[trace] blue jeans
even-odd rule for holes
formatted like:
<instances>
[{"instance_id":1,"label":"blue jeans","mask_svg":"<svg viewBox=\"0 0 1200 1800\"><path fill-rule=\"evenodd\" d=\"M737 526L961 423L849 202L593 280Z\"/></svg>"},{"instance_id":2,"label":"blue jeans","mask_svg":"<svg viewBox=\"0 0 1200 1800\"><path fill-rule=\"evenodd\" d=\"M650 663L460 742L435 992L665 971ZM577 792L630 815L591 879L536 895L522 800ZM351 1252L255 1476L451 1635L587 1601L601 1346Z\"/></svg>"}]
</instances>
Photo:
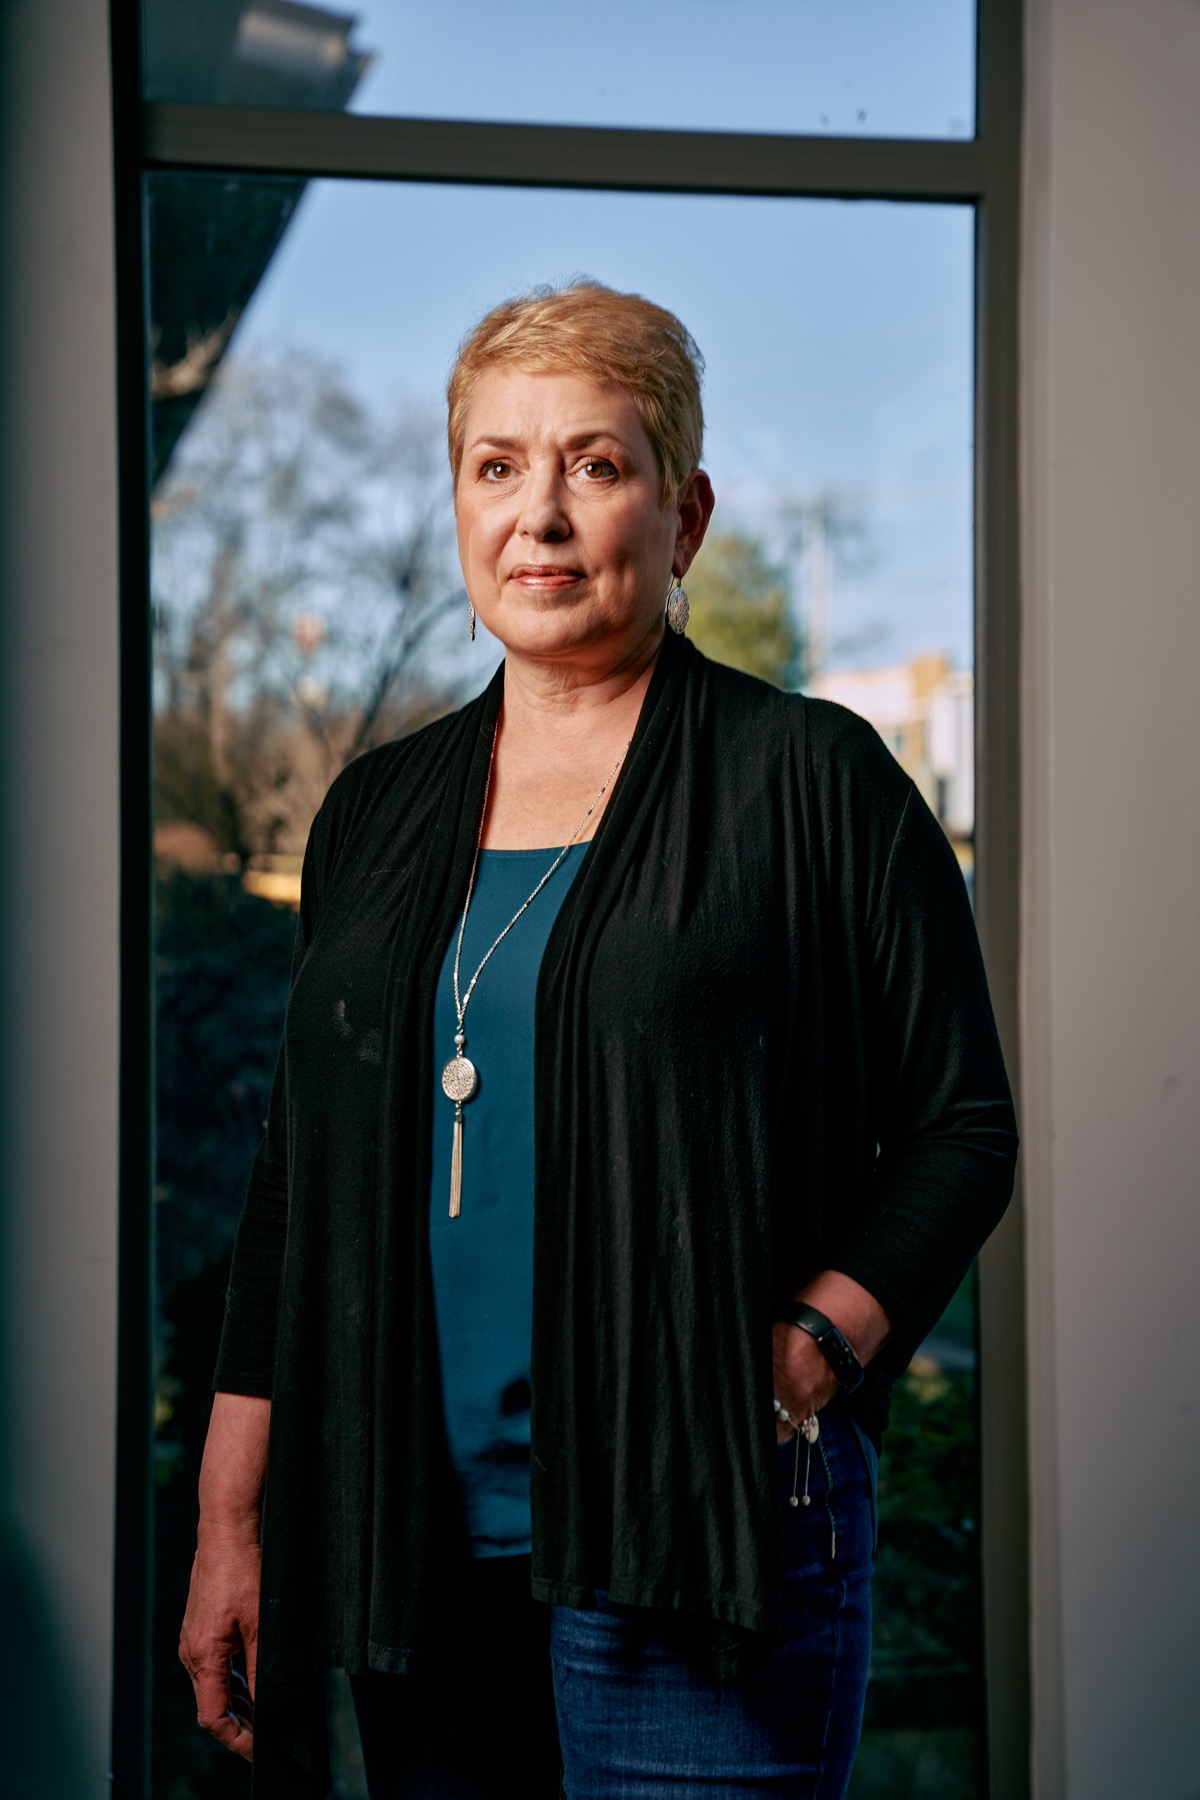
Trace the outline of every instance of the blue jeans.
<instances>
[{"instance_id":1,"label":"blue jeans","mask_svg":"<svg viewBox=\"0 0 1200 1800\"><path fill-rule=\"evenodd\" d=\"M778 1472L784 1544L783 1594L789 1639L751 1672L733 1681L717 1681L682 1651L679 1625L609 1605L601 1596L597 1610L552 1609L551 1654L567 1800L715 1800L772 1794L798 1800L838 1800L845 1792L860 1734L870 1652L870 1583L875 1531L875 1453L840 1406L822 1414L820 1435L812 1453L807 1505L790 1506L794 1483L804 1493L806 1447L801 1443L797 1483L794 1441L779 1449Z\"/></svg>"},{"instance_id":2,"label":"blue jeans","mask_svg":"<svg viewBox=\"0 0 1200 1800\"><path fill-rule=\"evenodd\" d=\"M784 1557L783 1597L789 1638L753 1671L732 1681L716 1681L688 1652L686 1630L678 1621L612 1605L600 1594L595 1609L549 1608L549 1657L545 1655L546 1611L528 1599L527 1563L508 1574L473 1565L489 1595L460 1619L452 1606L446 1620L459 1648L454 1667L436 1678L369 1676L352 1679L372 1800L502 1800L556 1795L560 1745L565 1800L729 1800L771 1794L794 1800L840 1800L847 1786L861 1727L870 1649L870 1580L875 1534L875 1452L837 1404L823 1413L809 1473L809 1506L790 1506L796 1470L794 1443L780 1447L777 1464ZM804 1493L805 1447L800 1447L798 1491Z\"/></svg>"}]
</instances>

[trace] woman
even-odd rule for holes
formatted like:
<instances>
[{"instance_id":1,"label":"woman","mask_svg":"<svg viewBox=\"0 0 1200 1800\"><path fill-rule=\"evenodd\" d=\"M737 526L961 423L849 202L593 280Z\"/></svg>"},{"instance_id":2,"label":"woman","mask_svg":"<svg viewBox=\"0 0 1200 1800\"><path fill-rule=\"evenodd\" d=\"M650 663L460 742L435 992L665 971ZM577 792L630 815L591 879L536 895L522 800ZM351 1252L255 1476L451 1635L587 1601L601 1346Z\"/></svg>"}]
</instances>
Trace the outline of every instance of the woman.
<instances>
[{"instance_id":1,"label":"woman","mask_svg":"<svg viewBox=\"0 0 1200 1800\"><path fill-rule=\"evenodd\" d=\"M256 1794L324 1792L321 1672L350 1669L373 1795L555 1793L560 1749L567 1796L843 1793L858 1737L867 1668L874 1462L893 1383L1007 1203L1017 1138L964 886L940 828L872 730L843 709L779 692L703 659L682 635L681 583L714 507L701 456L700 357L679 321L643 300L584 283L499 306L466 339L449 382L449 438L460 554L472 610L505 645L505 663L480 699L429 728L360 758L334 783L308 843L291 1002L271 1110L238 1235L204 1471L197 1557L181 1645L204 1726L246 1755L253 1728L230 1692L229 1657L244 1649L253 1688Z\"/></svg>"}]
</instances>

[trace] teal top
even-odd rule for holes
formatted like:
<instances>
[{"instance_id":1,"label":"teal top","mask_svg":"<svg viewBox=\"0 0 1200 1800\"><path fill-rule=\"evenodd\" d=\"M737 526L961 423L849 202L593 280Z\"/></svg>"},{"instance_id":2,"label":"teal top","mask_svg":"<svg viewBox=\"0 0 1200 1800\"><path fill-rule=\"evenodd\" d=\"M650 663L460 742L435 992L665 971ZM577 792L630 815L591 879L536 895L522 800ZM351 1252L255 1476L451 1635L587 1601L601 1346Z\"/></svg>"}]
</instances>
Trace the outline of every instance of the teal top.
<instances>
[{"instance_id":1,"label":"teal top","mask_svg":"<svg viewBox=\"0 0 1200 1800\"><path fill-rule=\"evenodd\" d=\"M448 1219L454 1105L440 1091L440 1070L453 1053L456 1024L453 971L459 921L455 922L442 966L435 1005L434 1068L438 1083L433 1124L430 1235L445 1417L451 1457L457 1469L472 1552L478 1556L529 1554L531 1546L529 1483L534 1186L534 1018L538 973L553 923L588 848L583 843L571 847L563 863L490 958L467 1007L465 1053L476 1066L480 1086L464 1108L462 1211L457 1220ZM554 861L554 849L481 851L465 932L460 968L461 994L490 946Z\"/></svg>"}]
</instances>

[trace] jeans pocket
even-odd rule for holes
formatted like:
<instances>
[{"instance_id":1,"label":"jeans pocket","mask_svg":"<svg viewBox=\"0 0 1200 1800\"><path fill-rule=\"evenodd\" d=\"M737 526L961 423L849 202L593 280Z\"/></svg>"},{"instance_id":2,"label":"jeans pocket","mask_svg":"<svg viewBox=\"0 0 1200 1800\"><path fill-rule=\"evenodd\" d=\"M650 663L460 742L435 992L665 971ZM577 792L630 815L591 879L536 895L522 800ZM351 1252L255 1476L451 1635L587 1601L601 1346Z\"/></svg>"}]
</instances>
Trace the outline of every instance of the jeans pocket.
<instances>
[{"instance_id":1,"label":"jeans pocket","mask_svg":"<svg viewBox=\"0 0 1200 1800\"><path fill-rule=\"evenodd\" d=\"M872 1544L872 1556L876 1554L878 1546L878 1474L879 1462L877 1450L851 1413L850 1422L857 1440L868 1479L871 1504Z\"/></svg>"},{"instance_id":2,"label":"jeans pocket","mask_svg":"<svg viewBox=\"0 0 1200 1800\"><path fill-rule=\"evenodd\" d=\"M811 1441L798 1430L778 1448L779 1491L785 1531L785 1564L790 1559L797 1569L803 1564L811 1578L821 1569L828 1573L837 1556L838 1534L837 1502L839 1485L845 1478L844 1452L830 1440L845 1428L839 1420L820 1414L817 1436Z\"/></svg>"},{"instance_id":3,"label":"jeans pocket","mask_svg":"<svg viewBox=\"0 0 1200 1800\"><path fill-rule=\"evenodd\" d=\"M845 1405L835 1404L820 1413L818 1434L811 1446L798 1435L781 1447L779 1469L785 1517L791 1521L787 1532L797 1550L800 1542L795 1531L808 1542L808 1555L816 1554L831 1572L842 1567L847 1555L852 1565L870 1567L874 1559L878 1527L877 1456Z\"/></svg>"}]
</instances>

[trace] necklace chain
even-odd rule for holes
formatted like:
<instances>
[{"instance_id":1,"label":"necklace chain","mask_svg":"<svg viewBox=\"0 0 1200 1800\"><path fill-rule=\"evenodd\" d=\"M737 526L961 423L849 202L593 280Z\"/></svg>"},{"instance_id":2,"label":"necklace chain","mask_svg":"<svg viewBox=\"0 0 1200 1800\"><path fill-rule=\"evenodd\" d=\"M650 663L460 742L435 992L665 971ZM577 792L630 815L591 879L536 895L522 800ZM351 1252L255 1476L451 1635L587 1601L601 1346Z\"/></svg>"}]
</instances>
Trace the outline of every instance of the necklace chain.
<instances>
[{"instance_id":1,"label":"necklace chain","mask_svg":"<svg viewBox=\"0 0 1200 1800\"><path fill-rule=\"evenodd\" d=\"M454 1220L460 1216L462 1191L463 1133L463 1106L478 1090L479 1076L474 1064L465 1056L465 1012L483 969L506 936L545 887L587 825L622 764L629 747L628 742L575 830L526 900L490 946L475 971L464 994L460 991L461 959L468 913L475 884L484 832L499 729L498 721L490 753L479 832L457 939L453 969L453 985L457 1024L454 1055L442 1071L442 1088L455 1107L452 1149L449 1217Z\"/></svg>"},{"instance_id":2,"label":"necklace chain","mask_svg":"<svg viewBox=\"0 0 1200 1800\"><path fill-rule=\"evenodd\" d=\"M498 947L550 880L582 833L621 766L629 747L628 741L575 830L538 883L488 949L471 978L464 995L460 995L460 966L467 918L476 878L484 831L499 727L497 722L490 756L479 832L457 941L453 973L453 985L459 1037L463 1035L466 1009L482 971Z\"/></svg>"}]
</instances>

